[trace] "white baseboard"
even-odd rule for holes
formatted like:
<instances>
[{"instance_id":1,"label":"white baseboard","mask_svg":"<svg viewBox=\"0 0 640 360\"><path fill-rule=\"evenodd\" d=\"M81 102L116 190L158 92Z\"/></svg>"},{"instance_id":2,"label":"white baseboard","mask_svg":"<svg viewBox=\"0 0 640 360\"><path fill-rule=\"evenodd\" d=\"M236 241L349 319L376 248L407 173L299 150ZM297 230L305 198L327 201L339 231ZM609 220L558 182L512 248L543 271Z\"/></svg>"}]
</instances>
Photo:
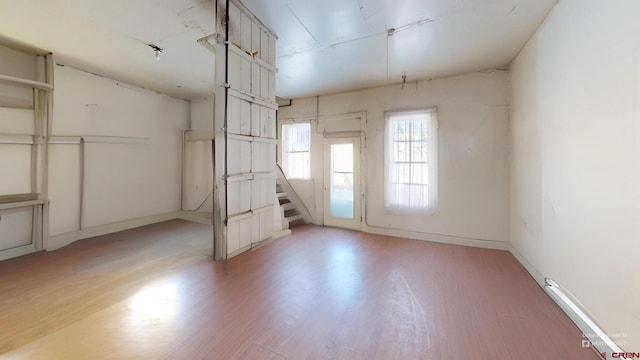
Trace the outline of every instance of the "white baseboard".
<instances>
[{"instance_id":1,"label":"white baseboard","mask_svg":"<svg viewBox=\"0 0 640 360\"><path fill-rule=\"evenodd\" d=\"M540 287L544 288L545 284L545 277L514 247L510 244L509 250L510 252L533 278L537 282Z\"/></svg>"},{"instance_id":2,"label":"white baseboard","mask_svg":"<svg viewBox=\"0 0 640 360\"><path fill-rule=\"evenodd\" d=\"M252 249L252 245L248 245L233 252L227 255L227 260L239 255L243 253Z\"/></svg>"},{"instance_id":3,"label":"white baseboard","mask_svg":"<svg viewBox=\"0 0 640 360\"><path fill-rule=\"evenodd\" d=\"M509 250L511 253L542 288L553 301L562 309L583 334L584 338L583 346L592 347L599 354L605 354L604 359L612 359L615 352L616 358L624 359L626 358L617 356L624 353L620 348L591 318L586 311L572 295L553 281L547 278L539 271L514 247L511 245Z\"/></svg>"},{"instance_id":4,"label":"white baseboard","mask_svg":"<svg viewBox=\"0 0 640 360\"><path fill-rule=\"evenodd\" d=\"M208 225L212 225L212 213L203 212L185 211L184 210L179 212L180 214L179 218L189 221L202 224Z\"/></svg>"},{"instance_id":5,"label":"white baseboard","mask_svg":"<svg viewBox=\"0 0 640 360\"><path fill-rule=\"evenodd\" d=\"M183 218L183 215L181 211L178 211L130 220L88 228L63 234L52 236L46 241L44 249L48 251L55 250L68 245L76 241L84 239L108 234L157 223L176 219Z\"/></svg>"},{"instance_id":6,"label":"white baseboard","mask_svg":"<svg viewBox=\"0 0 640 360\"><path fill-rule=\"evenodd\" d=\"M291 234L291 230L289 229L285 229L283 230L275 231L272 236L268 239L252 244L250 250L253 251L260 248L265 246L277 240L290 234Z\"/></svg>"},{"instance_id":7,"label":"white baseboard","mask_svg":"<svg viewBox=\"0 0 640 360\"><path fill-rule=\"evenodd\" d=\"M584 338L582 346L592 348L604 359L626 359L624 351L597 325L580 305L573 301L572 296L551 279L546 279L544 289L545 291L567 315L573 321L583 334Z\"/></svg>"},{"instance_id":8,"label":"white baseboard","mask_svg":"<svg viewBox=\"0 0 640 360\"><path fill-rule=\"evenodd\" d=\"M35 246L34 247L33 244L31 244L14 248L13 248L0 251L0 261L29 254L38 251Z\"/></svg>"},{"instance_id":9,"label":"white baseboard","mask_svg":"<svg viewBox=\"0 0 640 360\"><path fill-rule=\"evenodd\" d=\"M272 236L273 239L275 240L286 236L291 234L291 229L283 229L278 231L277 232L276 230Z\"/></svg>"},{"instance_id":10,"label":"white baseboard","mask_svg":"<svg viewBox=\"0 0 640 360\"><path fill-rule=\"evenodd\" d=\"M407 238L454 245L500 250L509 250L509 243L501 241L497 241L481 239L477 239L462 237L425 233L403 230L375 227L363 225L362 232L370 233L374 234L391 236Z\"/></svg>"}]
</instances>

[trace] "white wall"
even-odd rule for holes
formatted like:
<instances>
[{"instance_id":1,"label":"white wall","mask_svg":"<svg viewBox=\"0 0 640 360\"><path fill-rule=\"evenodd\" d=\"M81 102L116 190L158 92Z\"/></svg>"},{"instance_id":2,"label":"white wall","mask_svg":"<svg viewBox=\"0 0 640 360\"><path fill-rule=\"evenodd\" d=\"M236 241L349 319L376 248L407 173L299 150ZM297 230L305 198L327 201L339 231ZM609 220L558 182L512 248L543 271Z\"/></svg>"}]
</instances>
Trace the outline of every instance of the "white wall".
<instances>
[{"instance_id":1,"label":"white wall","mask_svg":"<svg viewBox=\"0 0 640 360\"><path fill-rule=\"evenodd\" d=\"M205 212L209 213L213 211L213 198L212 194L213 184L213 176L212 145L211 141L195 141L187 142L186 146L184 187L183 210ZM203 100L192 100L190 103L190 129L196 131L205 131L213 133L214 104L213 99L205 99Z\"/></svg>"},{"instance_id":2,"label":"white wall","mask_svg":"<svg viewBox=\"0 0 640 360\"><path fill-rule=\"evenodd\" d=\"M115 138L104 143L87 142L84 146L84 194L80 193L81 160L80 146L75 144L50 144L50 235L54 236L87 228L176 211L180 210L181 192L181 165L182 131L189 126L189 102L152 92L67 67L56 66L52 136L103 136ZM119 137L133 137L142 138L141 143L129 144L120 143ZM50 248L60 246L53 237L46 246Z\"/></svg>"},{"instance_id":3,"label":"white wall","mask_svg":"<svg viewBox=\"0 0 640 360\"><path fill-rule=\"evenodd\" d=\"M550 277L567 289L623 348L633 352L640 349L640 209L640 43L640 23L637 18L640 8L639 1L562 0L513 63L511 71L512 124L511 139L513 150L511 166L511 240L514 248L538 278Z\"/></svg>"},{"instance_id":4,"label":"white wall","mask_svg":"<svg viewBox=\"0 0 640 360\"><path fill-rule=\"evenodd\" d=\"M502 247L508 240L509 182L508 155L508 125L509 81L508 73L503 71L485 72L442 79L409 83L404 86L389 86L324 96L294 100L292 106L280 108L278 115L281 124L285 119L315 117L318 108L320 116L334 115L365 111L367 118L365 132L367 137L365 158L366 168L363 174L369 183L366 197L368 225L380 229L398 229L415 233L401 233L406 236L455 242L459 240L482 240L475 245ZM429 216L393 216L385 213L383 203L383 171L384 111L423 108L438 107L439 133L439 206L436 214ZM322 224L323 204L322 149L323 134L314 132L316 122L312 121L312 181L292 181L294 186L311 212L317 223Z\"/></svg>"},{"instance_id":5,"label":"white wall","mask_svg":"<svg viewBox=\"0 0 640 360\"><path fill-rule=\"evenodd\" d=\"M193 130L209 131L213 132L214 103L214 99L213 98L209 99L205 99L193 100L190 103L190 128Z\"/></svg>"},{"instance_id":6,"label":"white wall","mask_svg":"<svg viewBox=\"0 0 640 360\"><path fill-rule=\"evenodd\" d=\"M38 74L43 72L37 69L43 66L38 63L37 57L0 45L0 72L1 74L31 80L43 81L44 79L39 78ZM18 87L2 83L0 83L0 107L21 108L33 108L32 89L25 87ZM6 133L7 127L0 128Z\"/></svg>"}]
</instances>

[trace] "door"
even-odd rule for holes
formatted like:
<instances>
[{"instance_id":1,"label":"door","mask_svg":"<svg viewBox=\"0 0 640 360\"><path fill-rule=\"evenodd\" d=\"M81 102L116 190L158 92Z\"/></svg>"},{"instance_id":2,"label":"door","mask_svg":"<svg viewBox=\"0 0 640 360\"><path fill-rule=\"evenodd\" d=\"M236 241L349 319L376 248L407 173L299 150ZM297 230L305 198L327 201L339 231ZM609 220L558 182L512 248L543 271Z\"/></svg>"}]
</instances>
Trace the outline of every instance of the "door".
<instances>
[{"instance_id":1,"label":"door","mask_svg":"<svg viewBox=\"0 0 640 360\"><path fill-rule=\"evenodd\" d=\"M324 157L325 161L324 168L324 225L361 230L360 187L360 138L329 138L324 140Z\"/></svg>"}]
</instances>

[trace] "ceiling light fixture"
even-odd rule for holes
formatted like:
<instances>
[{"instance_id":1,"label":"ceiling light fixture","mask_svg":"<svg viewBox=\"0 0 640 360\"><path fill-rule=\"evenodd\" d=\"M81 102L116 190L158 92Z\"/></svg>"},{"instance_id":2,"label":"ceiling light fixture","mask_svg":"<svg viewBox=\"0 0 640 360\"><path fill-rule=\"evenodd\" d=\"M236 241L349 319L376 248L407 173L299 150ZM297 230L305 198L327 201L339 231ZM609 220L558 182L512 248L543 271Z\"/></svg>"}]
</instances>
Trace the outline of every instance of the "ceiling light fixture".
<instances>
[{"instance_id":1,"label":"ceiling light fixture","mask_svg":"<svg viewBox=\"0 0 640 360\"><path fill-rule=\"evenodd\" d=\"M164 49L160 47L155 44L148 44L148 45L154 52L154 54L156 61L160 61L160 54L163 53Z\"/></svg>"}]
</instances>

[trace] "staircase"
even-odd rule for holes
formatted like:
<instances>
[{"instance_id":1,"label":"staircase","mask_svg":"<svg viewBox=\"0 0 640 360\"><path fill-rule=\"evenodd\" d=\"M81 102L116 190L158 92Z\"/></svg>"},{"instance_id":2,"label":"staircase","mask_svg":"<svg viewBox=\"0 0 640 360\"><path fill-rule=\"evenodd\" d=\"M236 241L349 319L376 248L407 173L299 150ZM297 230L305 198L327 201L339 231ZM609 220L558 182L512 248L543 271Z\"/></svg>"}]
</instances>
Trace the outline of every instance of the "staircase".
<instances>
[{"instance_id":1,"label":"staircase","mask_svg":"<svg viewBox=\"0 0 640 360\"><path fill-rule=\"evenodd\" d=\"M282 229L289 229L293 227L305 224L303 217L297 209L294 204L289 197L288 193L283 189L280 179L276 179L276 195L279 201L282 221Z\"/></svg>"}]
</instances>

